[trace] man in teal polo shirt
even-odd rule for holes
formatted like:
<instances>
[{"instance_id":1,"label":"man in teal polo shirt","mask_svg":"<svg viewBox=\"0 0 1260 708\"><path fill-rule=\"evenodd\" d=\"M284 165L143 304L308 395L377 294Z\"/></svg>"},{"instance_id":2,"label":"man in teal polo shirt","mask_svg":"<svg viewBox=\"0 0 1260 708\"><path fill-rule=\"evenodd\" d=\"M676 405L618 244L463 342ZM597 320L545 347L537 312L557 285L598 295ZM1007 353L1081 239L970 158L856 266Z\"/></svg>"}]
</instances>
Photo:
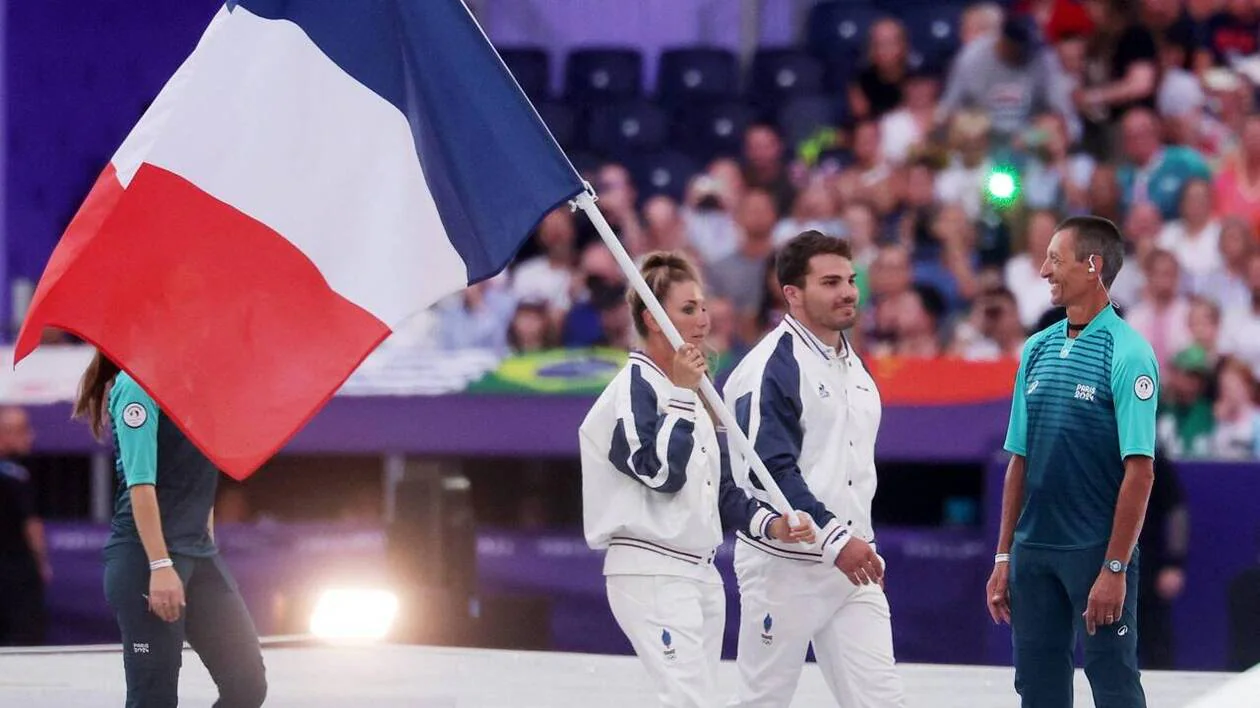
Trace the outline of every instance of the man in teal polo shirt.
<instances>
[{"instance_id":1,"label":"man in teal polo shirt","mask_svg":"<svg viewBox=\"0 0 1260 708\"><path fill-rule=\"evenodd\" d=\"M1192 179L1212 180L1209 164L1194 148L1178 145L1163 145L1158 117L1147 108L1137 107L1126 112L1121 123L1122 142L1125 159L1117 171L1117 179L1122 193L1123 205L1126 211L1136 203L1148 202L1157 207L1166 221L1178 218L1182 193L1185 184Z\"/></svg>"},{"instance_id":2,"label":"man in teal polo shirt","mask_svg":"<svg viewBox=\"0 0 1260 708\"><path fill-rule=\"evenodd\" d=\"M1017 375L1005 449L1012 454L1004 486L1000 536L987 598L993 619L1012 624L1016 688L1024 708L1071 708L1074 661L1077 632L1084 629L1085 667L1097 708L1145 708L1137 661L1137 542L1153 480L1158 367L1151 346L1116 314L1107 291L1123 262L1123 241L1115 224L1097 217L1073 217L1059 224L1040 274L1049 281L1053 304L1066 307L1068 317L1028 339Z\"/></svg>"}]
</instances>

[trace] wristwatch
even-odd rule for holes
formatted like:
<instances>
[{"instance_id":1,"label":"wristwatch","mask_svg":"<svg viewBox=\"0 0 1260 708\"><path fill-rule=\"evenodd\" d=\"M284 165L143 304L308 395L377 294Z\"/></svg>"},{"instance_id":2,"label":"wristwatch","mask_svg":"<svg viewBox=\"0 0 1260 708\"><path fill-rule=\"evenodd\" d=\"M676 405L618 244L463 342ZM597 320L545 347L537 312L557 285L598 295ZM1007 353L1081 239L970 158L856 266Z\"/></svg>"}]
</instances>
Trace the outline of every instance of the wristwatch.
<instances>
[{"instance_id":1,"label":"wristwatch","mask_svg":"<svg viewBox=\"0 0 1260 708\"><path fill-rule=\"evenodd\" d=\"M1116 574L1125 572L1126 566L1122 561L1115 559L1106 561L1104 568Z\"/></svg>"}]
</instances>

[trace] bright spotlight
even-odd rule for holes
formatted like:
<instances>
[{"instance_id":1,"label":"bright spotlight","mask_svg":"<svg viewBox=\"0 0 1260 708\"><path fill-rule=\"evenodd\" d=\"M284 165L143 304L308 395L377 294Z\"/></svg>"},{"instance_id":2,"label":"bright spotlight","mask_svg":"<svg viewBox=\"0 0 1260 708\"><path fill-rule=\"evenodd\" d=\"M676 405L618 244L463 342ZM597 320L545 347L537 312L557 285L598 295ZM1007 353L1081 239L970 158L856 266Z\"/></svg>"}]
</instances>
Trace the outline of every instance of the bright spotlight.
<instances>
[{"instance_id":1,"label":"bright spotlight","mask_svg":"<svg viewBox=\"0 0 1260 708\"><path fill-rule=\"evenodd\" d=\"M1007 202L1013 200L1017 193L1018 187L1017 183L1014 177L1011 173L1003 171L994 171L988 176L987 185L987 189L991 198L995 201L1000 202Z\"/></svg>"},{"instance_id":2,"label":"bright spotlight","mask_svg":"<svg viewBox=\"0 0 1260 708\"><path fill-rule=\"evenodd\" d=\"M320 595L311 617L310 632L316 637L329 640L381 640L387 636L399 610L399 600L393 592L377 589L328 589Z\"/></svg>"}]
</instances>

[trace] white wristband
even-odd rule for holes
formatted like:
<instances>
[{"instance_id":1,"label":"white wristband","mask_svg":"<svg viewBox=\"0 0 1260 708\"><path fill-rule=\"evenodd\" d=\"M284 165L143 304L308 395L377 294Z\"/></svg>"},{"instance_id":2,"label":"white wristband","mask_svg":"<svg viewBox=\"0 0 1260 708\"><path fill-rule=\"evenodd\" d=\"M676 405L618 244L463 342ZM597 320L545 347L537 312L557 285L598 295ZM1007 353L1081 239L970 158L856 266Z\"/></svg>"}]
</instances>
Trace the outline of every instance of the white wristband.
<instances>
[{"instance_id":1,"label":"white wristband","mask_svg":"<svg viewBox=\"0 0 1260 708\"><path fill-rule=\"evenodd\" d=\"M994 564L1003 563L1009 563L1010 559L1010 553L999 553L994 555Z\"/></svg>"},{"instance_id":2,"label":"white wristband","mask_svg":"<svg viewBox=\"0 0 1260 708\"><path fill-rule=\"evenodd\" d=\"M151 571L174 566L173 561L169 558L163 558L157 560L151 561L149 565Z\"/></svg>"}]
</instances>

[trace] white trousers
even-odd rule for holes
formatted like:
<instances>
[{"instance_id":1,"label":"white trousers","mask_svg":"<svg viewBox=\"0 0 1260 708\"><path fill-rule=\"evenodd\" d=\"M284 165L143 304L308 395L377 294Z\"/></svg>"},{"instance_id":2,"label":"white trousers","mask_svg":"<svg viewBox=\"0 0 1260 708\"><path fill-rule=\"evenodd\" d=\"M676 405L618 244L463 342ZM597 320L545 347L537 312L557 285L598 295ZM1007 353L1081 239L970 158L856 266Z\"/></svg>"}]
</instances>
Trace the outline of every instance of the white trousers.
<instances>
[{"instance_id":1,"label":"white trousers","mask_svg":"<svg viewBox=\"0 0 1260 708\"><path fill-rule=\"evenodd\" d=\"M905 708L904 686L895 666L889 606L883 590L877 585L854 586L836 567L777 558L737 541L735 567L742 598L737 666L739 673L738 698L734 705L744 708L785 708L791 704L811 641L817 663L837 704L846 708Z\"/></svg>"},{"instance_id":2,"label":"white trousers","mask_svg":"<svg viewBox=\"0 0 1260 708\"><path fill-rule=\"evenodd\" d=\"M608 598L612 612L621 629L630 641L656 687L661 705L670 708L710 708L725 705L719 693L717 675L720 664L725 620L725 596L723 586L675 576L610 575L606 578Z\"/></svg>"}]
</instances>

